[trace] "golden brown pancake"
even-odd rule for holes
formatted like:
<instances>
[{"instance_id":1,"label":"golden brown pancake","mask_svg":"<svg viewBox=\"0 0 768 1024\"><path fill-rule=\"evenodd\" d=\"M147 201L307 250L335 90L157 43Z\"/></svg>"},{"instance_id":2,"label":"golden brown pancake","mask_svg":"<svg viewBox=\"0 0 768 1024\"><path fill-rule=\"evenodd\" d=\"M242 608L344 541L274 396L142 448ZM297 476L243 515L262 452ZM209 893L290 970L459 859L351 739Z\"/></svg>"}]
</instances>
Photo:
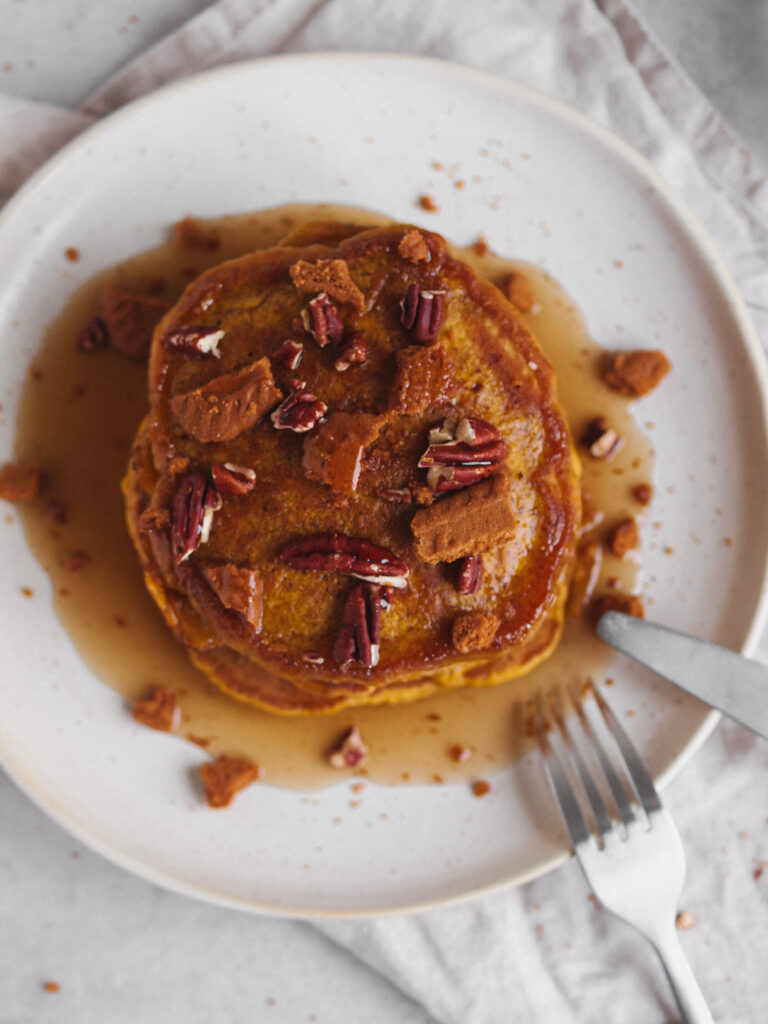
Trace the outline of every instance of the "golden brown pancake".
<instances>
[{"instance_id":1,"label":"golden brown pancake","mask_svg":"<svg viewBox=\"0 0 768 1024\"><path fill-rule=\"evenodd\" d=\"M551 652L559 638L580 513L577 459L555 392L552 369L507 299L451 255L441 236L405 224L369 229L323 222L301 228L277 247L223 263L192 283L154 332L149 367L150 413L137 434L125 487L128 526L144 567L148 589L194 661L216 685L237 697L283 713L327 713L350 705L413 700L445 687L497 683L528 671Z\"/></svg>"}]
</instances>

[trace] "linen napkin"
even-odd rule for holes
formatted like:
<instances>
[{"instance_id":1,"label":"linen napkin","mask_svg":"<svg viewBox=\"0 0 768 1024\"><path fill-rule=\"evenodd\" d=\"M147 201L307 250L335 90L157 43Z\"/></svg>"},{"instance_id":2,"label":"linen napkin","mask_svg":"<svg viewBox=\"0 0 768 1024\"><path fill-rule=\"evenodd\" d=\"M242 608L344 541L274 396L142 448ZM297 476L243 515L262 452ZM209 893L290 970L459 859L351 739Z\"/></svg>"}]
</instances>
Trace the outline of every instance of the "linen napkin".
<instances>
[{"instance_id":1,"label":"linen napkin","mask_svg":"<svg viewBox=\"0 0 768 1024\"><path fill-rule=\"evenodd\" d=\"M610 128L650 159L704 223L737 280L764 342L768 343L768 188L765 174L675 62L669 58L626 0L280 0L218 0L134 58L74 110L0 95L0 201L10 195L41 162L93 121L165 83L215 65L278 52L347 49L433 55L505 75L569 103ZM660 969L642 940L595 905L574 862L531 884L451 908L402 917L308 923L403 991L441 1024L491 1024L498 1022L657 1024L676 1018ZM740 1024L768 1019L768 989L764 983L764 952L768 923L768 873L761 883L762 866L768 855L768 746L734 725L724 724L668 790L665 799L682 831L690 868L684 903L697 924L683 939L717 1021ZM768 661L768 640L762 639L759 655Z\"/></svg>"}]
</instances>

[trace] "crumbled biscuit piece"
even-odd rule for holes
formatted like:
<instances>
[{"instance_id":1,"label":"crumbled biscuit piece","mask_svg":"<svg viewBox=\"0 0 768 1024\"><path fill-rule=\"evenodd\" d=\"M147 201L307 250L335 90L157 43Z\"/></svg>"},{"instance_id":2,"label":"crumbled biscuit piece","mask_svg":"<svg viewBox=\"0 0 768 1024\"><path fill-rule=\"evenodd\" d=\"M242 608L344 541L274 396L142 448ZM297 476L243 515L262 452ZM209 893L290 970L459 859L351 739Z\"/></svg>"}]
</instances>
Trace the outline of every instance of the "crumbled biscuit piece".
<instances>
[{"instance_id":1,"label":"crumbled biscuit piece","mask_svg":"<svg viewBox=\"0 0 768 1024\"><path fill-rule=\"evenodd\" d=\"M413 516L412 525L417 555L427 563L452 562L480 551L488 551L511 539L515 533L516 519L512 506L510 482L506 474L501 472L473 486L455 492L448 497L427 508L421 509Z\"/></svg>"},{"instance_id":2,"label":"crumbled biscuit piece","mask_svg":"<svg viewBox=\"0 0 768 1024\"><path fill-rule=\"evenodd\" d=\"M260 632L263 607L263 585L258 569L250 567L239 567L231 564L216 566L204 566L203 571L204 575L224 606L240 614L253 628L256 633Z\"/></svg>"},{"instance_id":3,"label":"crumbled biscuit piece","mask_svg":"<svg viewBox=\"0 0 768 1024\"><path fill-rule=\"evenodd\" d=\"M439 343L427 347L420 345L409 346L396 352L397 367L389 398L389 408L405 415L424 411L448 401L456 394L457 387L453 366L443 345Z\"/></svg>"},{"instance_id":4,"label":"crumbled biscuit piece","mask_svg":"<svg viewBox=\"0 0 768 1024\"><path fill-rule=\"evenodd\" d=\"M201 765L198 771L204 785L208 805L213 808L224 808L230 805L235 795L247 786L261 778L262 773L260 767L248 759L222 755L215 760Z\"/></svg>"},{"instance_id":5,"label":"crumbled biscuit piece","mask_svg":"<svg viewBox=\"0 0 768 1024\"><path fill-rule=\"evenodd\" d=\"M504 290L507 297L515 306L520 312L528 312L534 309L535 303L535 296L528 278L522 273L516 271L510 274L505 284Z\"/></svg>"},{"instance_id":6,"label":"crumbled biscuit piece","mask_svg":"<svg viewBox=\"0 0 768 1024\"><path fill-rule=\"evenodd\" d=\"M63 553L60 557L60 564L65 568L72 571L80 570L90 564L91 560L91 555L86 551L81 549L78 549Z\"/></svg>"},{"instance_id":7,"label":"crumbled biscuit piece","mask_svg":"<svg viewBox=\"0 0 768 1024\"><path fill-rule=\"evenodd\" d=\"M638 546L639 540L639 531L637 522L632 516L623 519L614 526L607 537L607 545L612 554L621 557Z\"/></svg>"},{"instance_id":8,"label":"crumbled biscuit piece","mask_svg":"<svg viewBox=\"0 0 768 1024\"><path fill-rule=\"evenodd\" d=\"M220 245L220 238L217 232L193 217L187 217L173 225L173 238L175 243L183 248L187 248L211 251L218 249Z\"/></svg>"},{"instance_id":9,"label":"crumbled biscuit piece","mask_svg":"<svg viewBox=\"0 0 768 1024\"><path fill-rule=\"evenodd\" d=\"M314 431L305 438L302 464L307 478L326 484L341 493L354 493L357 487L363 455L366 448L376 440L384 422L384 417L358 412L354 413L334 412L328 416L327 421L318 425Z\"/></svg>"},{"instance_id":10,"label":"crumbled biscuit piece","mask_svg":"<svg viewBox=\"0 0 768 1024\"><path fill-rule=\"evenodd\" d=\"M641 597L637 595L612 593L614 594L603 594L593 597L589 605L589 616L592 620L596 624L605 612L616 611L631 615L640 618L644 618L644 605Z\"/></svg>"},{"instance_id":11,"label":"crumbled biscuit piece","mask_svg":"<svg viewBox=\"0 0 768 1024\"><path fill-rule=\"evenodd\" d=\"M434 197L428 194L422 194L417 201L420 208L428 212L439 212L440 208Z\"/></svg>"},{"instance_id":12,"label":"crumbled biscuit piece","mask_svg":"<svg viewBox=\"0 0 768 1024\"><path fill-rule=\"evenodd\" d=\"M412 229L405 233L401 239L397 249L400 256L413 262L426 261L430 260L430 250L424 238L418 230Z\"/></svg>"},{"instance_id":13,"label":"crumbled biscuit piece","mask_svg":"<svg viewBox=\"0 0 768 1024\"><path fill-rule=\"evenodd\" d=\"M255 425L282 400L283 394L275 387L269 359L265 357L232 373L220 376L192 391L171 399L171 409L183 430L200 442L229 441Z\"/></svg>"},{"instance_id":14,"label":"crumbled biscuit piece","mask_svg":"<svg viewBox=\"0 0 768 1024\"><path fill-rule=\"evenodd\" d=\"M31 500L37 497L40 492L42 476L41 467L35 463L9 463L4 465L0 471L0 499L12 502Z\"/></svg>"},{"instance_id":15,"label":"crumbled biscuit piece","mask_svg":"<svg viewBox=\"0 0 768 1024\"><path fill-rule=\"evenodd\" d=\"M690 912L684 910L677 913L675 920L675 925L678 930L689 930L693 928L695 924L695 920L693 916Z\"/></svg>"},{"instance_id":16,"label":"crumbled biscuit piece","mask_svg":"<svg viewBox=\"0 0 768 1024\"><path fill-rule=\"evenodd\" d=\"M635 350L628 352L617 352L603 374L604 381L612 390L629 397L640 397L652 391L671 370L671 363L661 350Z\"/></svg>"},{"instance_id":17,"label":"crumbled biscuit piece","mask_svg":"<svg viewBox=\"0 0 768 1024\"><path fill-rule=\"evenodd\" d=\"M155 686L149 693L135 703L132 710L132 717L144 725L159 731L171 732L177 728L180 720L180 710L176 695L171 689L161 686Z\"/></svg>"},{"instance_id":18,"label":"crumbled biscuit piece","mask_svg":"<svg viewBox=\"0 0 768 1024\"><path fill-rule=\"evenodd\" d=\"M304 293L325 293L340 302L349 304L358 311L363 311L365 304L365 296L352 278L346 261L342 259L321 259L314 262L299 260L289 268L291 279L298 290Z\"/></svg>"},{"instance_id":19,"label":"crumbled biscuit piece","mask_svg":"<svg viewBox=\"0 0 768 1024\"><path fill-rule=\"evenodd\" d=\"M653 498L653 488L651 484L645 483L639 483L632 488L632 497L640 504L645 506L650 504Z\"/></svg>"},{"instance_id":20,"label":"crumbled biscuit piece","mask_svg":"<svg viewBox=\"0 0 768 1024\"><path fill-rule=\"evenodd\" d=\"M488 648L493 641L500 626L500 621L497 616L489 613L477 611L461 612L453 622L451 635L453 646L461 653L467 653Z\"/></svg>"},{"instance_id":21,"label":"crumbled biscuit piece","mask_svg":"<svg viewBox=\"0 0 768 1024\"><path fill-rule=\"evenodd\" d=\"M141 513L138 523L138 529L141 534L148 534L166 529L170 524L171 518L169 508L157 507L147 509Z\"/></svg>"},{"instance_id":22,"label":"crumbled biscuit piece","mask_svg":"<svg viewBox=\"0 0 768 1024\"><path fill-rule=\"evenodd\" d=\"M472 784L472 792L474 796L479 798L488 794L491 790L491 784L486 780L475 780Z\"/></svg>"},{"instance_id":23,"label":"crumbled biscuit piece","mask_svg":"<svg viewBox=\"0 0 768 1024\"><path fill-rule=\"evenodd\" d=\"M155 327L171 306L169 302L155 297L127 292L113 285L108 285L102 290L100 301L100 317L108 335L110 347L131 359L140 360L147 356Z\"/></svg>"}]
</instances>

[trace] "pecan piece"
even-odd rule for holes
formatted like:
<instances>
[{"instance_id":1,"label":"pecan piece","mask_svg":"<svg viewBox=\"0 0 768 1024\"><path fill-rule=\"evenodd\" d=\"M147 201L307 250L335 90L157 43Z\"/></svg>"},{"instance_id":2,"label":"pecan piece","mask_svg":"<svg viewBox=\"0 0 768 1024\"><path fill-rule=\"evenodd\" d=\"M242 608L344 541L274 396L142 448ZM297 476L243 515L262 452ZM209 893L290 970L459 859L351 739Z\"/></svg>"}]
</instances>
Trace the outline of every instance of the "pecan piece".
<instances>
[{"instance_id":1,"label":"pecan piece","mask_svg":"<svg viewBox=\"0 0 768 1024\"><path fill-rule=\"evenodd\" d=\"M77 338L76 346L79 351L86 352L90 352L108 347L110 339L106 324L101 316L96 316L83 328Z\"/></svg>"},{"instance_id":2,"label":"pecan piece","mask_svg":"<svg viewBox=\"0 0 768 1024\"><path fill-rule=\"evenodd\" d=\"M367 340L361 331L354 331L344 337L336 346L334 366L337 371L345 371L352 365L364 364L367 360Z\"/></svg>"},{"instance_id":3,"label":"pecan piece","mask_svg":"<svg viewBox=\"0 0 768 1024\"><path fill-rule=\"evenodd\" d=\"M252 468L230 463L216 463L211 468L211 476L220 494L241 495L249 493L254 489L256 481L256 473Z\"/></svg>"},{"instance_id":4,"label":"pecan piece","mask_svg":"<svg viewBox=\"0 0 768 1024\"><path fill-rule=\"evenodd\" d=\"M295 380L292 383L292 393L271 413L271 420L276 429L280 430L287 429L299 433L310 431L324 418L328 407L308 389L306 382Z\"/></svg>"},{"instance_id":5,"label":"pecan piece","mask_svg":"<svg viewBox=\"0 0 768 1024\"><path fill-rule=\"evenodd\" d=\"M421 344L427 344L434 340L443 321L445 310L445 290L421 290L416 282L410 284L405 296L401 301L401 323L411 334L414 341Z\"/></svg>"},{"instance_id":6,"label":"pecan piece","mask_svg":"<svg viewBox=\"0 0 768 1024\"><path fill-rule=\"evenodd\" d=\"M183 478L174 494L171 504L171 544L174 557L177 564L187 559L201 543L206 543L209 537L214 513L221 508L222 500L215 485L201 473L193 472Z\"/></svg>"},{"instance_id":7,"label":"pecan piece","mask_svg":"<svg viewBox=\"0 0 768 1024\"><path fill-rule=\"evenodd\" d=\"M341 341L344 329L343 323L336 307L324 291L314 297L301 312L302 322L305 328L315 339L320 347L325 347L329 344L335 344Z\"/></svg>"},{"instance_id":8,"label":"pecan piece","mask_svg":"<svg viewBox=\"0 0 768 1024\"><path fill-rule=\"evenodd\" d=\"M344 609L340 630L333 649L333 657L337 663L342 664L355 660L365 667L375 667L379 660L381 629L381 616L383 605L383 588L380 584L360 583L351 591Z\"/></svg>"},{"instance_id":9,"label":"pecan piece","mask_svg":"<svg viewBox=\"0 0 768 1024\"><path fill-rule=\"evenodd\" d=\"M179 348L192 354L222 358L218 345L225 335L225 330L209 327L192 325L168 331L162 338L162 343L172 348Z\"/></svg>"},{"instance_id":10,"label":"pecan piece","mask_svg":"<svg viewBox=\"0 0 768 1024\"><path fill-rule=\"evenodd\" d=\"M595 458L609 459L616 455L623 446L624 440L609 426L605 416L598 416L589 421L581 442L584 446L588 448L591 455Z\"/></svg>"},{"instance_id":11,"label":"pecan piece","mask_svg":"<svg viewBox=\"0 0 768 1024\"><path fill-rule=\"evenodd\" d=\"M343 734L328 756L328 762L333 767L339 769L363 767L367 759L368 750L363 742L361 734L356 726L352 726Z\"/></svg>"},{"instance_id":12,"label":"pecan piece","mask_svg":"<svg viewBox=\"0 0 768 1024\"><path fill-rule=\"evenodd\" d=\"M303 355L303 344L296 342L292 339L288 339L272 354L271 359L273 363L284 364L289 369L294 370L298 367Z\"/></svg>"},{"instance_id":13,"label":"pecan piece","mask_svg":"<svg viewBox=\"0 0 768 1024\"><path fill-rule=\"evenodd\" d=\"M407 587L408 568L404 561L388 550L367 540L340 534L323 533L303 537L286 545L279 556L282 562L292 568L308 571L314 570L349 575L367 582L402 588Z\"/></svg>"},{"instance_id":14,"label":"pecan piece","mask_svg":"<svg viewBox=\"0 0 768 1024\"><path fill-rule=\"evenodd\" d=\"M481 556L470 555L465 557L459 561L456 588L457 592L461 594L474 594L479 588L482 581L483 569Z\"/></svg>"},{"instance_id":15,"label":"pecan piece","mask_svg":"<svg viewBox=\"0 0 768 1024\"><path fill-rule=\"evenodd\" d=\"M463 418L458 420L446 419L441 426L430 430L429 445L417 466L429 469L427 477L428 485L436 492L456 490L488 477L498 470L507 452L507 447L500 434L491 424L477 419Z\"/></svg>"}]
</instances>

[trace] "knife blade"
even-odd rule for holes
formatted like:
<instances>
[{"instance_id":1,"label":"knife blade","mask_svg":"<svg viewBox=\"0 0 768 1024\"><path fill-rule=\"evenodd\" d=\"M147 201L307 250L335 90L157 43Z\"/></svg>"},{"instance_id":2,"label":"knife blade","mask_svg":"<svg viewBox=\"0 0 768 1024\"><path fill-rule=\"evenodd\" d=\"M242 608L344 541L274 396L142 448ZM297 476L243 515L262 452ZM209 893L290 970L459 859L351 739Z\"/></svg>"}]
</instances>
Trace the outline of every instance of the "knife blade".
<instances>
[{"instance_id":1,"label":"knife blade","mask_svg":"<svg viewBox=\"0 0 768 1024\"><path fill-rule=\"evenodd\" d=\"M656 672L684 690L761 736L768 738L768 667L758 662L720 646L651 622L617 612L607 612L600 619L597 630L601 638L623 653Z\"/></svg>"}]
</instances>

